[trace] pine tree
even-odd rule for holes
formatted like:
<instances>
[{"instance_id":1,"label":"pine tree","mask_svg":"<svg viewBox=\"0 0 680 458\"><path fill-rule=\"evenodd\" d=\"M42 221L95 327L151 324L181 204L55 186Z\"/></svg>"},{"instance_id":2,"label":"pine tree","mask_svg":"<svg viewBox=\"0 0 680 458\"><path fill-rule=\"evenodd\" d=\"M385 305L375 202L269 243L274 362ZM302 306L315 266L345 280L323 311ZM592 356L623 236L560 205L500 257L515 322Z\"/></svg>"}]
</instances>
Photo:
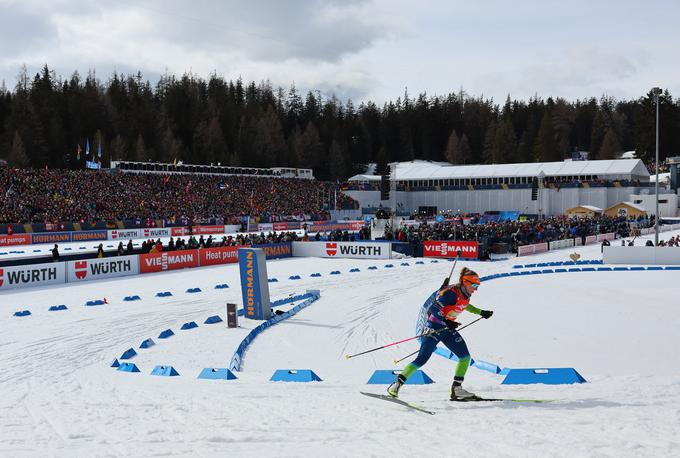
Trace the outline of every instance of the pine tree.
<instances>
[{"instance_id":1,"label":"pine tree","mask_svg":"<svg viewBox=\"0 0 680 458\"><path fill-rule=\"evenodd\" d=\"M472 151L466 134L463 134L460 141L458 146L460 157L461 164L467 164L471 163Z\"/></svg>"},{"instance_id":2,"label":"pine tree","mask_svg":"<svg viewBox=\"0 0 680 458\"><path fill-rule=\"evenodd\" d=\"M30 163L28 156L27 156L23 141L18 131L15 131L14 137L11 148L9 152L8 163L11 167L19 168L28 167Z\"/></svg>"},{"instance_id":3,"label":"pine tree","mask_svg":"<svg viewBox=\"0 0 680 458\"><path fill-rule=\"evenodd\" d=\"M554 133L552 124L551 114L547 109L543 116L539 130L534 145L535 160L539 162L553 162L559 160L559 154L556 147Z\"/></svg>"},{"instance_id":4,"label":"pine tree","mask_svg":"<svg viewBox=\"0 0 680 458\"><path fill-rule=\"evenodd\" d=\"M137 135L136 147L135 145L133 160L139 162L145 162L149 159L147 156L147 151L145 142L143 137L141 133Z\"/></svg>"},{"instance_id":5,"label":"pine tree","mask_svg":"<svg viewBox=\"0 0 680 458\"><path fill-rule=\"evenodd\" d=\"M338 142L334 139L331 144L329 155L329 168L330 178L334 181L339 180L343 180L345 176L347 164L344 155L344 150Z\"/></svg>"},{"instance_id":6,"label":"pine tree","mask_svg":"<svg viewBox=\"0 0 680 458\"><path fill-rule=\"evenodd\" d=\"M500 124L496 130L492 146L492 155L494 163L512 163L517 161L517 141L513 126L509 118L505 118Z\"/></svg>"},{"instance_id":7,"label":"pine tree","mask_svg":"<svg viewBox=\"0 0 680 458\"><path fill-rule=\"evenodd\" d=\"M490 164L494 163L498 160L495 156L494 144L496 135L497 125L495 121L490 123L486 131L484 138L484 143L483 156L485 163Z\"/></svg>"},{"instance_id":8,"label":"pine tree","mask_svg":"<svg viewBox=\"0 0 680 458\"><path fill-rule=\"evenodd\" d=\"M606 132L602 145L599 150L599 159L615 159L622 151L621 145L619 141L618 137L613 128L609 128Z\"/></svg>"},{"instance_id":9,"label":"pine tree","mask_svg":"<svg viewBox=\"0 0 680 458\"><path fill-rule=\"evenodd\" d=\"M446 148L445 155L447 161L452 164L461 164L460 152L459 145L459 138L454 128L450 133Z\"/></svg>"}]
</instances>

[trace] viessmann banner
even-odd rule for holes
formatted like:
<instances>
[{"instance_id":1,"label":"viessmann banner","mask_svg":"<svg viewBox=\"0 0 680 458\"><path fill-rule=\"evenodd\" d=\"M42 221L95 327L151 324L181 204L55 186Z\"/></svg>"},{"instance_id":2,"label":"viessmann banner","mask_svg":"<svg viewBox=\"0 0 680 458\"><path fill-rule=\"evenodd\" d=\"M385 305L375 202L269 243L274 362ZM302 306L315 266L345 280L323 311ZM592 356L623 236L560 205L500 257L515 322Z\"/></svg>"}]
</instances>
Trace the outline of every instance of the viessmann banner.
<instances>
[{"instance_id":1,"label":"viessmann banner","mask_svg":"<svg viewBox=\"0 0 680 458\"><path fill-rule=\"evenodd\" d=\"M145 254L139 255L140 273L147 273L195 267L199 267L199 250L187 250L189 251L166 252L161 253Z\"/></svg>"},{"instance_id":2,"label":"viessmann banner","mask_svg":"<svg viewBox=\"0 0 680 458\"><path fill-rule=\"evenodd\" d=\"M423 245L423 253L424 257L449 258L454 258L457 256L457 252L460 251L461 253L460 257L465 258L478 258L478 243L475 241L425 241Z\"/></svg>"},{"instance_id":3,"label":"viessmann banner","mask_svg":"<svg viewBox=\"0 0 680 458\"><path fill-rule=\"evenodd\" d=\"M134 275L140 274L138 255L96 259L91 259L71 261L67 261L68 269L67 282L77 282Z\"/></svg>"},{"instance_id":4,"label":"viessmann banner","mask_svg":"<svg viewBox=\"0 0 680 458\"><path fill-rule=\"evenodd\" d=\"M293 256L298 257L350 258L365 259L391 259L391 243L357 242L293 242Z\"/></svg>"}]
</instances>

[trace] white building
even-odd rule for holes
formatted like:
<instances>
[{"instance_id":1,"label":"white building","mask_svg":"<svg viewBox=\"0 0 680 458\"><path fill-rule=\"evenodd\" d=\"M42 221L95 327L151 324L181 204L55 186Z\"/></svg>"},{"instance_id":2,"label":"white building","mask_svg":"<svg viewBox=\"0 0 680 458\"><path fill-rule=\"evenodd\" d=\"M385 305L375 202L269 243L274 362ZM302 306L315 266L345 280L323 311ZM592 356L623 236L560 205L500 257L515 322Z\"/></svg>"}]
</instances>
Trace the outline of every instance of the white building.
<instances>
[{"instance_id":1,"label":"white building","mask_svg":"<svg viewBox=\"0 0 680 458\"><path fill-rule=\"evenodd\" d=\"M629 200L632 194L637 195L653 189L648 171L640 159L622 159L618 160L578 161L482 165L453 165L441 162L415 161L391 164L391 179L392 189L389 201L381 201L379 189L380 175L357 175L347 180L351 188L345 192L360 203L362 207L397 207L409 212L416 212L422 207L435 207L437 212L446 211L476 213L488 211L514 211L527 214L556 215L578 205L590 205L600 208L607 208L616 203ZM538 181L537 199L532 201L532 185ZM664 194L671 192L664 188Z\"/></svg>"}]
</instances>

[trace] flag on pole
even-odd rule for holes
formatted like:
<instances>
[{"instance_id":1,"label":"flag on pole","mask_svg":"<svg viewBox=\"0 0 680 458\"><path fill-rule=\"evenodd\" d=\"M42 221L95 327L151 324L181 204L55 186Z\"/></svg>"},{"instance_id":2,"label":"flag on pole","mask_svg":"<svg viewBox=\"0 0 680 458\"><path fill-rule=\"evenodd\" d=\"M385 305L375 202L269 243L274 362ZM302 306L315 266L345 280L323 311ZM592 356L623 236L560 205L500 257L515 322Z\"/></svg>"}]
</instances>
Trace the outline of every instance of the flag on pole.
<instances>
[{"instance_id":1,"label":"flag on pole","mask_svg":"<svg viewBox=\"0 0 680 458\"><path fill-rule=\"evenodd\" d=\"M85 156L88 157L89 157L90 152L90 148L89 139L86 139L86 147Z\"/></svg>"},{"instance_id":2,"label":"flag on pole","mask_svg":"<svg viewBox=\"0 0 680 458\"><path fill-rule=\"evenodd\" d=\"M79 144L77 146L77 160L81 160L80 159L81 148Z\"/></svg>"}]
</instances>

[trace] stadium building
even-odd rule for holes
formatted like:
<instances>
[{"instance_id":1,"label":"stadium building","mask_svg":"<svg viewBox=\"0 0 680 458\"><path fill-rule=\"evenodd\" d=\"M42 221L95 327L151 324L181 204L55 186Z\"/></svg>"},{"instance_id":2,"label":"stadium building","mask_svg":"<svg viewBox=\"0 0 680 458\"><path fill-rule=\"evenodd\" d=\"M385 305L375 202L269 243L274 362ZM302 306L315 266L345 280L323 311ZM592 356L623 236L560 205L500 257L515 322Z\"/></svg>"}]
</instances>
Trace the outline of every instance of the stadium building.
<instances>
[{"instance_id":1,"label":"stadium building","mask_svg":"<svg viewBox=\"0 0 680 458\"><path fill-rule=\"evenodd\" d=\"M415 161L390 164L389 190L380 191L381 175L356 175L350 178L345 193L359 202L365 213L370 213L369 209L381 206L397 209L397 214L411 214L415 212L434 214L441 212L482 213L491 211L550 216L564 214L567 210L584 205L605 209L622 202L635 202L642 205L649 214L654 214L654 200L645 197L653 197L655 183L650 180L650 174L641 159L621 159L617 160L598 160L480 165L453 165L441 162ZM660 192L665 195L661 199L676 203L660 207L661 216L676 216L678 211L676 193L665 186Z\"/></svg>"}]
</instances>

